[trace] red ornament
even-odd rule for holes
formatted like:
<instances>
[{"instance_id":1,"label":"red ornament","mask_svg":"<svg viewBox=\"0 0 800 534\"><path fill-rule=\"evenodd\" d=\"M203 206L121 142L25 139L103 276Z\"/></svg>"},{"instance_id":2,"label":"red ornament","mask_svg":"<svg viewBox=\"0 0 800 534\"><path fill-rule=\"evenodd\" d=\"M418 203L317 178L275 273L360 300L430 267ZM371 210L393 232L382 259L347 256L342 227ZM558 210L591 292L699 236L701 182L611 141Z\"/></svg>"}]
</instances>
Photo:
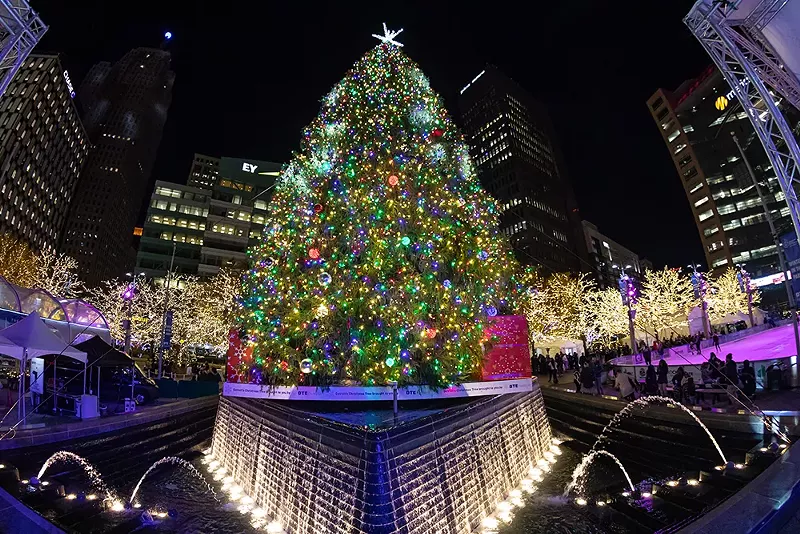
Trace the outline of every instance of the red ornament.
<instances>
[{"instance_id":1,"label":"red ornament","mask_svg":"<svg viewBox=\"0 0 800 534\"><path fill-rule=\"evenodd\" d=\"M437 128L432 131L432 136L435 138L440 138L443 136L444 132L444 130L440 128Z\"/></svg>"},{"instance_id":2,"label":"red ornament","mask_svg":"<svg viewBox=\"0 0 800 534\"><path fill-rule=\"evenodd\" d=\"M310 258L313 259L318 259L320 256L320 251L316 248L310 248L308 252Z\"/></svg>"},{"instance_id":3,"label":"red ornament","mask_svg":"<svg viewBox=\"0 0 800 534\"><path fill-rule=\"evenodd\" d=\"M399 178L395 175L390 175L388 179L388 181L389 185L393 186L397 186L399 182Z\"/></svg>"},{"instance_id":4,"label":"red ornament","mask_svg":"<svg viewBox=\"0 0 800 534\"><path fill-rule=\"evenodd\" d=\"M322 212L324 208L322 204L318 203L314 205L314 209L313 207L315 213L320 213Z\"/></svg>"}]
</instances>

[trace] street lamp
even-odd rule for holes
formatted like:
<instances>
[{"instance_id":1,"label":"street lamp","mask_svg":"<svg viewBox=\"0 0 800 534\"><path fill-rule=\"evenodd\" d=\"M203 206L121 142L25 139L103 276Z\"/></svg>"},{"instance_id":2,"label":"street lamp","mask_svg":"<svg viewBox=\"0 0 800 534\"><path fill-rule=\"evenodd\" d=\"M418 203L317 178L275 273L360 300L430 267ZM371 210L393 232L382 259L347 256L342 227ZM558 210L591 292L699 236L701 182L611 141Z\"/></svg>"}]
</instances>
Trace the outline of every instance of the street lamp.
<instances>
[{"instance_id":1,"label":"street lamp","mask_svg":"<svg viewBox=\"0 0 800 534\"><path fill-rule=\"evenodd\" d=\"M748 300L748 314L750 322L750 327L754 326L754 321L752 305L752 291L750 275L745 269L743 263L736 266L738 270L737 275L737 279L739 286L741 292L746 292Z\"/></svg>"},{"instance_id":2,"label":"street lamp","mask_svg":"<svg viewBox=\"0 0 800 534\"><path fill-rule=\"evenodd\" d=\"M137 293L136 284L137 276L144 276L143 272L138 275L128 272L126 276L131 277L131 282L126 287L120 295L125 302L126 310L126 318L123 322L123 326L125 333L125 339L124 352L129 355L130 354L131 340L132 303Z\"/></svg>"},{"instance_id":3,"label":"street lamp","mask_svg":"<svg viewBox=\"0 0 800 534\"><path fill-rule=\"evenodd\" d=\"M636 289L633 280L622 270L619 280L619 288L623 303L628 307L628 317L631 353L635 355L637 350L636 343L634 322L636 310L633 307L636 301Z\"/></svg>"},{"instance_id":4,"label":"street lamp","mask_svg":"<svg viewBox=\"0 0 800 534\"><path fill-rule=\"evenodd\" d=\"M695 298L699 298L701 302L701 311L704 334L707 340L710 336L708 317L708 305L705 299L708 287L706 279L702 272L698 272L698 268L702 265L693 263L687 266L692 269L692 274L691 281L694 288L694 294Z\"/></svg>"}]
</instances>

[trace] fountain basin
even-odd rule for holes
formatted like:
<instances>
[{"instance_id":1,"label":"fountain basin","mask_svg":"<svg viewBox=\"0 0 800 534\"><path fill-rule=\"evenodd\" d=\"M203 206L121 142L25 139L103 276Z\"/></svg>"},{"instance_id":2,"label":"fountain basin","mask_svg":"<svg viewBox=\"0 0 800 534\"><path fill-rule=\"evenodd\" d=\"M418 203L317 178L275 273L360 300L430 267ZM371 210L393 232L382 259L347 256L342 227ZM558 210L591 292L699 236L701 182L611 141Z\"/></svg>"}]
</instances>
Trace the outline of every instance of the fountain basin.
<instances>
[{"instance_id":1,"label":"fountain basin","mask_svg":"<svg viewBox=\"0 0 800 534\"><path fill-rule=\"evenodd\" d=\"M551 449L551 434L538 384L530 392L460 400L440 408L429 404L403 411L399 421L376 418L375 413L329 413L313 410L306 404L224 397L220 402L211 455L253 502L289 534L311 532L379 534L441 532L465 534L472 532Z\"/></svg>"}]
</instances>

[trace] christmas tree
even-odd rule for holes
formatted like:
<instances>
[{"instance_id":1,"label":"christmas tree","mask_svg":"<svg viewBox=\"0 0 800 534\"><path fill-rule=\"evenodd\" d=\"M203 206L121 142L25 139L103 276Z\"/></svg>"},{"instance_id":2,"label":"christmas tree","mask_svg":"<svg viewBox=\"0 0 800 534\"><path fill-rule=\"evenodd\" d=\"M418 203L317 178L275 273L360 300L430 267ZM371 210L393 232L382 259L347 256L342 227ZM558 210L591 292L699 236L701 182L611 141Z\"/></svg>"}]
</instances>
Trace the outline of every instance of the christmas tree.
<instances>
[{"instance_id":1,"label":"christmas tree","mask_svg":"<svg viewBox=\"0 0 800 534\"><path fill-rule=\"evenodd\" d=\"M317 118L304 130L301 148L282 172L273 197L261 244L250 251L251 268L245 276L240 323L253 352L249 378L251 382L274 385L387 384L428 384L436 388L474 378L481 369L487 317L512 312L520 286L517 276L518 265L504 236L497 231L498 209L495 201L481 189L463 139L423 72L402 52L393 32L385 32L382 43L367 53L327 95Z\"/></svg>"}]
</instances>

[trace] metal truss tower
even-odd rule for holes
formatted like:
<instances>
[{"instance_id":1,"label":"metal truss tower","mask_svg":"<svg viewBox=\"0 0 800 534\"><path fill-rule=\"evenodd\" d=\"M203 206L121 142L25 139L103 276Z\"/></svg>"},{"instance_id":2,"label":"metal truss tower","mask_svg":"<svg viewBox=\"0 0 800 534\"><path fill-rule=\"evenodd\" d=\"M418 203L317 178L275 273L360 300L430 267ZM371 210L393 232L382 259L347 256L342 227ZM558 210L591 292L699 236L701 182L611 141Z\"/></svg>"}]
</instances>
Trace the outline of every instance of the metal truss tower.
<instances>
[{"instance_id":1,"label":"metal truss tower","mask_svg":"<svg viewBox=\"0 0 800 534\"><path fill-rule=\"evenodd\" d=\"M41 38L47 29L37 13L33 11L26 0L0 0L0 98L4 93L13 77L31 51Z\"/></svg>"},{"instance_id":2,"label":"metal truss tower","mask_svg":"<svg viewBox=\"0 0 800 534\"><path fill-rule=\"evenodd\" d=\"M767 153L787 202L795 232L800 240L800 203L797 192L800 187L800 152L796 138L775 101L779 97L800 110L800 83L764 35L764 29L791 0L698 0L684 19L685 23L700 42L721 72L747 114Z\"/></svg>"}]
</instances>

